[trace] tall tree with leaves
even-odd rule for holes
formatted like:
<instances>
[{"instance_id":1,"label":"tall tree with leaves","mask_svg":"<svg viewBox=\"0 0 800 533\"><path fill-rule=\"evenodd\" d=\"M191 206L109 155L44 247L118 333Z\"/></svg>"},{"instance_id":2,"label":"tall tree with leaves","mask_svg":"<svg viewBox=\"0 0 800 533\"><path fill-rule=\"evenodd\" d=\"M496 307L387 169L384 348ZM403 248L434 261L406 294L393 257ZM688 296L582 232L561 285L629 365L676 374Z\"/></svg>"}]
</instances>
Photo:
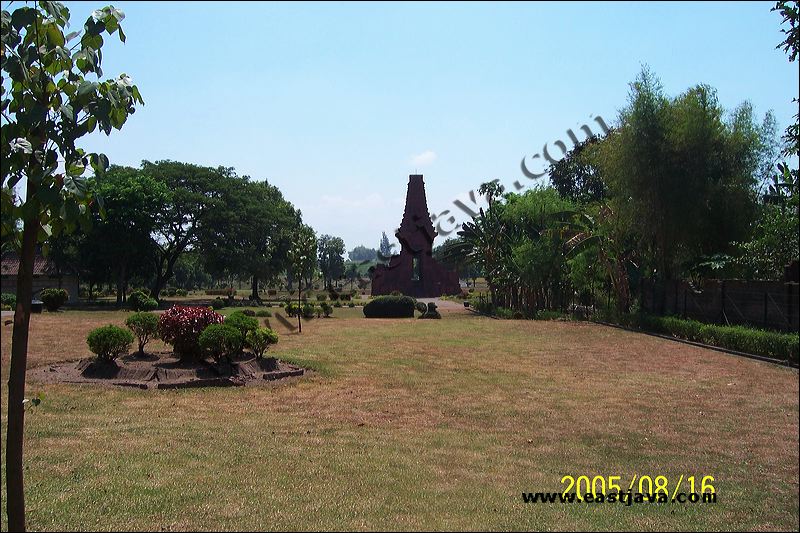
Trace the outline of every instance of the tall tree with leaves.
<instances>
[{"instance_id":1,"label":"tall tree with leaves","mask_svg":"<svg viewBox=\"0 0 800 533\"><path fill-rule=\"evenodd\" d=\"M288 253L292 271L298 282L298 310L301 302L301 296L303 289L303 280L312 278L317 262L317 241L316 236L313 230L310 226L302 225L296 232ZM298 312L298 326L299 332L302 332L302 326L301 317L302 313ZM306 284L306 289L310 286L310 282Z\"/></svg>"},{"instance_id":2,"label":"tall tree with leaves","mask_svg":"<svg viewBox=\"0 0 800 533\"><path fill-rule=\"evenodd\" d=\"M65 33L70 17L69 9L57 2L43 1L33 7L23 6L12 11L2 10L2 37L0 41L4 80L0 87L0 110L3 120L0 137L2 177L0 208L13 214L15 225L3 224L4 240L7 230L20 255L9 382L6 458L7 506L9 531L24 531L25 525L22 454L23 443L25 374L32 289L33 264L37 242L46 243L49 237L88 224L90 209L100 203L87 188L83 175L89 167L98 175L108 167L108 160L103 154L87 153L76 145L77 140L98 128L106 134L123 126L137 103L144 104L139 91L126 74L100 82L103 36L116 33L124 43L125 37L120 24L125 14L111 6L94 11L84 24L83 31ZM16 187L25 185L25 199L15 202L10 192Z\"/></svg>"},{"instance_id":3,"label":"tall tree with leaves","mask_svg":"<svg viewBox=\"0 0 800 533\"><path fill-rule=\"evenodd\" d=\"M344 262L343 255L345 251L344 241L341 238L328 235L322 235L318 241L318 252L319 264L323 277L325 285L328 290L332 290L333 286L333 280L341 277L344 273Z\"/></svg>"}]
</instances>

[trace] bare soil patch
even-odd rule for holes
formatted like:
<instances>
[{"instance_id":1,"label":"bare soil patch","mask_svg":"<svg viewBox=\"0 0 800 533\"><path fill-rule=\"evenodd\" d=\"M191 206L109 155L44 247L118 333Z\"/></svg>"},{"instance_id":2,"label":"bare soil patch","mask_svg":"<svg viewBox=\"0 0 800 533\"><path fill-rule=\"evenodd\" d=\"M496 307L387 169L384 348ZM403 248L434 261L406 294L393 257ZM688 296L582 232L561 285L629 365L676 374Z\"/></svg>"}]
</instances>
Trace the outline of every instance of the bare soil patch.
<instances>
[{"instance_id":1,"label":"bare soil patch","mask_svg":"<svg viewBox=\"0 0 800 533\"><path fill-rule=\"evenodd\" d=\"M145 389L172 389L216 386L220 387L254 385L291 377L302 376L305 372L303 368L283 362L273 357L259 359L246 354L238 357L229 362L217 363L209 360L197 361L183 361L169 352L164 353L126 356L117 361L105 361L89 358L74 362L49 364L29 371L30 378L41 383L67 383L94 384Z\"/></svg>"}]
</instances>

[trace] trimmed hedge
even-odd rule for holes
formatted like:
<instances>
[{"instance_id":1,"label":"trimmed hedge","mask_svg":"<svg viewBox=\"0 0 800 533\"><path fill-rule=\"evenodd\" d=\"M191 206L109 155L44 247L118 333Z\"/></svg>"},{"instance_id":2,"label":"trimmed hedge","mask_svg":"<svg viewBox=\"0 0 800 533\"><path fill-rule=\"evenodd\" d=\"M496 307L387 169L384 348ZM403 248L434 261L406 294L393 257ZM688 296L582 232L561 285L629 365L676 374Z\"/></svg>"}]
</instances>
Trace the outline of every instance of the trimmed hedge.
<instances>
[{"instance_id":1,"label":"trimmed hedge","mask_svg":"<svg viewBox=\"0 0 800 533\"><path fill-rule=\"evenodd\" d=\"M416 302L414 298L407 296L397 296L392 295L388 296L378 296L364 306L363 311L366 318L413 318L415 309Z\"/></svg>"},{"instance_id":2,"label":"trimmed hedge","mask_svg":"<svg viewBox=\"0 0 800 533\"><path fill-rule=\"evenodd\" d=\"M133 334L126 329L113 325L108 325L92 330L87 337L87 344L92 352L96 354L99 360L113 361L119 356L127 353L134 339Z\"/></svg>"},{"instance_id":3,"label":"trimmed hedge","mask_svg":"<svg viewBox=\"0 0 800 533\"><path fill-rule=\"evenodd\" d=\"M271 328L263 327L248 332L246 336L245 341L248 346L258 358L262 357L270 345L278 342L278 335Z\"/></svg>"},{"instance_id":4,"label":"trimmed hedge","mask_svg":"<svg viewBox=\"0 0 800 533\"><path fill-rule=\"evenodd\" d=\"M49 312L53 312L58 310L63 304L67 302L69 297L67 292L65 289L47 288L40 292L40 298Z\"/></svg>"},{"instance_id":5,"label":"trimmed hedge","mask_svg":"<svg viewBox=\"0 0 800 533\"><path fill-rule=\"evenodd\" d=\"M198 339L198 345L204 352L209 354L218 362L225 358L229 358L240 351L243 343L243 337L240 331L234 327L224 324L211 324L203 330Z\"/></svg>"},{"instance_id":6,"label":"trimmed hedge","mask_svg":"<svg viewBox=\"0 0 800 533\"><path fill-rule=\"evenodd\" d=\"M158 333L160 338L167 344L171 344L176 355L182 358L191 358L200 355L200 349L198 343L198 339L203 330L210 325L223 323L224 317L208 308L202 307L178 306L176 305L164 312L159 318Z\"/></svg>"},{"instance_id":7,"label":"trimmed hedge","mask_svg":"<svg viewBox=\"0 0 800 533\"><path fill-rule=\"evenodd\" d=\"M137 312L154 310L158 308L158 303L155 299L150 297L149 293L142 290L135 290L128 296L127 303L132 310Z\"/></svg>"},{"instance_id":8,"label":"trimmed hedge","mask_svg":"<svg viewBox=\"0 0 800 533\"><path fill-rule=\"evenodd\" d=\"M740 326L727 326L703 323L698 321L669 316L660 317L648 315L626 315L615 321L623 325L637 327L644 330L731 350L776 359L791 361L797 363L800 350L800 335L796 333L783 333Z\"/></svg>"}]
</instances>

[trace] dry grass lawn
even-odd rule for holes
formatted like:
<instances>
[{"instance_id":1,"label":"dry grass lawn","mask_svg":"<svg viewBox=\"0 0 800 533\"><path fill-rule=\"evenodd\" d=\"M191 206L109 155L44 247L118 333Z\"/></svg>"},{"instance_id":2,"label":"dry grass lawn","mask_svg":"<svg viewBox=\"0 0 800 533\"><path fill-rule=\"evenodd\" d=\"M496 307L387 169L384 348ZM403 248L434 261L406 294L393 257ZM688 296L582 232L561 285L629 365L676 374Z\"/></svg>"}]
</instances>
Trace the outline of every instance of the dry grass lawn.
<instances>
[{"instance_id":1,"label":"dry grass lawn","mask_svg":"<svg viewBox=\"0 0 800 533\"><path fill-rule=\"evenodd\" d=\"M268 320L282 334L273 354L316 368L313 376L272 386L178 391L147 391L28 382L28 396L44 393L42 405L26 411L26 487L29 527L33 530L353 529L716 530L798 530L798 371L590 323L501 321L445 310L443 320L364 320L359 309L335 309L335 318L306 321L302 335L291 334L274 318ZM621 475L623 483L635 474L666 475L673 484L680 475L714 475L719 501L716 505L523 504L522 491L560 491L562 475ZM126 313L113 311L70 311L33 316L29 367L89 356L84 339L91 328L109 323L123 325ZM5 441L6 390L12 326L2 325L3 437Z\"/></svg>"}]
</instances>

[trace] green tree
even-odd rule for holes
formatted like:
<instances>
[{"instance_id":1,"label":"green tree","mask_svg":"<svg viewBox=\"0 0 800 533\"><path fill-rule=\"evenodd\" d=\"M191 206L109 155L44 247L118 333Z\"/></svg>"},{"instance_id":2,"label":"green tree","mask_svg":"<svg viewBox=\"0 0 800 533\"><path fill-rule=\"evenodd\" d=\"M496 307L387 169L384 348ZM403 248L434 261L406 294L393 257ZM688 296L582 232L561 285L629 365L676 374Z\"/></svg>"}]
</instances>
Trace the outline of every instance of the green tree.
<instances>
[{"instance_id":1,"label":"green tree","mask_svg":"<svg viewBox=\"0 0 800 533\"><path fill-rule=\"evenodd\" d=\"M32 287L33 263L37 241L46 244L50 236L75 230L79 224L88 225L88 212L100 202L88 189L83 175L89 167L99 174L107 169L108 161L103 154L89 154L75 145L80 138L98 128L108 135L114 129L121 129L137 103L144 104L139 91L126 74L100 82L103 35L117 34L122 42L126 40L120 24L125 14L110 6L93 12L80 31L64 34L70 18L69 10L60 3L50 1L17 8L12 12L2 10L2 34L1 43L3 81L0 85L1 110L3 119L0 137L2 178L0 210L12 213L14 224L3 224L3 237L8 236L21 254L9 381L7 444L6 448L7 512L10 531L25 530L22 454L23 444L25 373ZM15 202L10 192L19 185L25 185L25 197Z\"/></svg>"},{"instance_id":2,"label":"green tree","mask_svg":"<svg viewBox=\"0 0 800 533\"><path fill-rule=\"evenodd\" d=\"M379 248L377 256L378 262L384 264L388 263L391 258L392 254L392 245L389 240L385 232L382 232L382 236L380 241Z\"/></svg>"},{"instance_id":3,"label":"green tree","mask_svg":"<svg viewBox=\"0 0 800 533\"><path fill-rule=\"evenodd\" d=\"M369 262L377 260L377 250L373 249L361 245L356 247L348 253L348 257L350 261L357 262Z\"/></svg>"},{"instance_id":4,"label":"green tree","mask_svg":"<svg viewBox=\"0 0 800 533\"><path fill-rule=\"evenodd\" d=\"M333 286L333 280L341 278L344 273L344 261L343 256L345 252L344 242L341 238L328 235L322 235L317 241L319 266L324 280L325 285L328 290L332 290Z\"/></svg>"},{"instance_id":5,"label":"green tree","mask_svg":"<svg viewBox=\"0 0 800 533\"><path fill-rule=\"evenodd\" d=\"M317 264L317 239L313 230L310 226L302 225L296 231L288 254L292 271L298 282L298 310L301 306L301 295L304 288L302 284L304 279L311 279ZM299 332L302 332L301 313L298 312L298 326ZM305 288L310 287L310 281Z\"/></svg>"},{"instance_id":6,"label":"green tree","mask_svg":"<svg viewBox=\"0 0 800 533\"><path fill-rule=\"evenodd\" d=\"M230 176L224 180L225 185L221 192L220 206L209 212L201 231L199 246L203 253L207 267L213 274L228 273L236 276L249 277L251 281L251 299L259 300L259 281L272 282L288 267L288 253L293 232L300 221L300 214L282 195L279 189L265 182L250 181L248 177L241 178Z\"/></svg>"}]
</instances>

